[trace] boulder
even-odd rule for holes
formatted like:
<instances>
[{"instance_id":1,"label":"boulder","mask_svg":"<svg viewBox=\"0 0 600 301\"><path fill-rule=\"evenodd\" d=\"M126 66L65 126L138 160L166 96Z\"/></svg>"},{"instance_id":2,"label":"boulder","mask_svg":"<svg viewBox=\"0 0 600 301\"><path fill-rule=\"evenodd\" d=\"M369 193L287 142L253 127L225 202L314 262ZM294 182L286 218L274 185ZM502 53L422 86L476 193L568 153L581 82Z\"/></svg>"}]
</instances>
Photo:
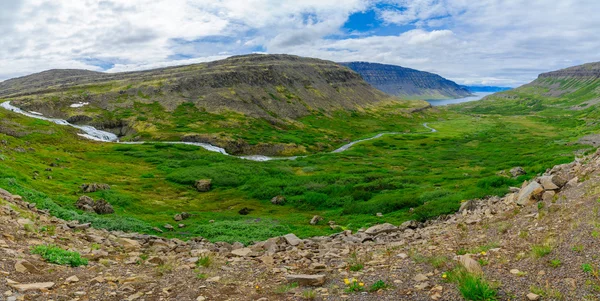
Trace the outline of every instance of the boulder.
<instances>
[{"instance_id":1,"label":"boulder","mask_svg":"<svg viewBox=\"0 0 600 301\"><path fill-rule=\"evenodd\" d=\"M183 216L182 218L181 214L177 214L175 215L174 216L174 220L177 221L181 221L183 220Z\"/></svg>"},{"instance_id":2,"label":"boulder","mask_svg":"<svg viewBox=\"0 0 600 301\"><path fill-rule=\"evenodd\" d=\"M110 188L109 184L87 183L86 184L82 184L81 187L82 191L86 193L90 193L103 190L109 190Z\"/></svg>"},{"instance_id":3,"label":"boulder","mask_svg":"<svg viewBox=\"0 0 600 301\"><path fill-rule=\"evenodd\" d=\"M320 286L324 284L326 279L324 275L286 275L286 278L289 283L293 283L295 282L302 286Z\"/></svg>"},{"instance_id":4,"label":"boulder","mask_svg":"<svg viewBox=\"0 0 600 301\"><path fill-rule=\"evenodd\" d=\"M474 200L469 200L461 203L461 205L459 211L461 213L464 211L475 211L473 210L477 209L477 202Z\"/></svg>"},{"instance_id":5,"label":"boulder","mask_svg":"<svg viewBox=\"0 0 600 301\"><path fill-rule=\"evenodd\" d=\"M93 205L94 207L94 202L92 198L84 195L80 197L79 198L75 204L78 209L89 212L94 212Z\"/></svg>"},{"instance_id":6,"label":"boulder","mask_svg":"<svg viewBox=\"0 0 600 301\"><path fill-rule=\"evenodd\" d=\"M467 271L467 272L479 275L482 275L483 273L480 265L477 261L473 259L468 255L457 255L459 256L455 256L455 260L457 260Z\"/></svg>"},{"instance_id":7,"label":"boulder","mask_svg":"<svg viewBox=\"0 0 600 301\"><path fill-rule=\"evenodd\" d=\"M126 238L118 238L117 241L121 247L122 246L126 251L135 251L140 249L141 248L141 244L138 241Z\"/></svg>"},{"instance_id":8,"label":"boulder","mask_svg":"<svg viewBox=\"0 0 600 301\"><path fill-rule=\"evenodd\" d=\"M44 282L42 283L31 283L27 284L9 283L9 286L15 289L20 292L25 292L35 290L48 290L54 287L55 283L51 282Z\"/></svg>"},{"instance_id":9,"label":"boulder","mask_svg":"<svg viewBox=\"0 0 600 301\"><path fill-rule=\"evenodd\" d=\"M379 224L371 227L366 230L365 233L369 235L377 235L381 233L386 233L393 232L398 230L398 227L388 223L383 223L385 224Z\"/></svg>"},{"instance_id":10,"label":"boulder","mask_svg":"<svg viewBox=\"0 0 600 301\"><path fill-rule=\"evenodd\" d=\"M556 194L554 191L545 191L542 196L542 200L545 202L551 202Z\"/></svg>"},{"instance_id":11,"label":"boulder","mask_svg":"<svg viewBox=\"0 0 600 301\"><path fill-rule=\"evenodd\" d=\"M252 210L253 212L253 209L245 207L240 210L237 212L241 215L248 215Z\"/></svg>"},{"instance_id":12,"label":"boulder","mask_svg":"<svg viewBox=\"0 0 600 301\"><path fill-rule=\"evenodd\" d=\"M174 230L174 227L173 226L169 224L165 224L163 227L168 230Z\"/></svg>"},{"instance_id":13,"label":"boulder","mask_svg":"<svg viewBox=\"0 0 600 301\"><path fill-rule=\"evenodd\" d=\"M28 272L31 273L38 274L41 272L40 271L36 266L29 262L25 260L20 260L16 262L15 266L15 270L20 273L24 273Z\"/></svg>"},{"instance_id":14,"label":"boulder","mask_svg":"<svg viewBox=\"0 0 600 301\"><path fill-rule=\"evenodd\" d=\"M554 175L550 177L552 178L551 179L554 184L560 188L564 187L568 181L568 179L561 175Z\"/></svg>"},{"instance_id":15,"label":"boulder","mask_svg":"<svg viewBox=\"0 0 600 301\"><path fill-rule=\"evenodd\" d=\"M558 187L552 180L553 176L545 176L538 178L539 183L541 184L545 191L546 190L555 190L559 189L559 185Z\"/></svg>"},{"instance_id":16,"label":"boulder","mask_svg":"<svg viewBox=\"0 0 600 301\"><path fill-rule=\"evenodd\" d=\"M231 252L232 255L241 257L245 257L249 255L253 251L249 248L243 248L239 249L236 249L232 251Z\"/></svg>"},{"instance_id":17,"label":"boulder","mask_svg":"<svg viewBox=\"0 0 600 301\"><path fill-rule=\"evenodd\" d=\"M324 219L320 216L318 215L315 215L310 221L310 225L316 225L321 221Z\"/></svg>"},{"instance_id":18,"label":"boulder","mask_svg":"<svg viewBox=\"0 0 600 301\"><path fill-rule=\"evenodd\" d=\"M287 199L283 196L280 195L276 196L271 199L271 203L275 205L281 205L285 204L286 200Z\"/></svg>"},{"instance_id":19,"label":"boulder","mask_svg":"<svg viewBox=\"0 0 600 301\"><path fill-rule=\"evenodd\" d=\"M96 200L93 207L94 211L98 214L110 214L114 213L114 209L113 209L112 205L111 205L103 199Z\"/></svg>"},{"instance_id":20,"label":"boulder","mask_svg":"<svg viewBox=\"0 0 600 301\"><path fill-rule=\"evenodd\" d=\"M415 229L419 228L420 224L420 223L414 220L410 220L403 223L399 226L399 230L414 229Z\"/></svg>"},{"instance_id":21,"label":"boulder","mask_svg":"<svg viewBox=\"0 0 600 301\"><path fill-rule=\"evenodd\" d=\"M525 170L521 167L515 167L510 170L510 175L511 173L512 177L517 177L521 175L525 175L526 174Z\"/></svg>"},{"instance_id":22,"label":"boulder","mask_svg":"<svg viewBox=\"0 0 600 301\"><path fill-rule=\"evenodd\" d=\"M521 206L524 206L530 203L530 202L540 200L542 195L544 191L543 187L538 183L534 181L532 181L520 191L517 197L516 203Z\"/></svg>"},{"instance_id":23,"label":"boulder","mask_svg":"<svg viewBox=\"0 0 600 301\"><path fill-rule=\"evenodd\" d=\"M212 182L212 180L210 179L200 179L202 180L197 180L195 184L195 188L200 192L207 192L211 190Z\"/></svg>"},{"instance_id":24,"label":"boulder","mask_svg":"<svg viewBox=\"0 0 600 301\"><path fill-rule=\"evenodd\" d=\"M291 233L283 236L287 243L293 246L297 246L298 245L302 242L295 234Z\"/></svg>"}]
</instances>

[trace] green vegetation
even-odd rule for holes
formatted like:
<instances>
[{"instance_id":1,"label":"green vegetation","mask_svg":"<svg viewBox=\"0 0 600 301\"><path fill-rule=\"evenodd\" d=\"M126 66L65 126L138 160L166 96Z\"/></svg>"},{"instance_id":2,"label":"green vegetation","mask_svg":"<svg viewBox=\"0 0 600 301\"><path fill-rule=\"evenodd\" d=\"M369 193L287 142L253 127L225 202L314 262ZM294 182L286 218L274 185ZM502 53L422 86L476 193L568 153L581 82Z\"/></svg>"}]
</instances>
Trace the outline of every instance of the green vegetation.
<instances>
[{"instance_id":1,"label":"green vegetation","mask_svg":"<svg viewBox=\"0 0 600 301\"><path fill-rule=\"evenodd\" d=\"M456 283L461 294L466 300L475 301L494 301L498 300L498 294L496 288L485 280L482 276L470 273L462 268L458 267L446 273L447 277L447 281Z\"/></svg>"},{"instance_id":2,"label":"green vegetation","mask_svg":"<svg viewBox=\"0 0 600 301\"><path fill-rule=\"evenodd\" d=\"M390 286L387 284L382 280L378 280L377 282L373 283L369 289L370 292L376 292L376 291L388 289Z\"/></svg>"},{"instance_id":3,"label":"green vegetation","mask_svg":"<svg viewBox=\"0 0 600 301\"><path fill-rule=\"evenodd\" d=\"M76 267L88 264L88 259L82 258L80 254L76 252L67 251L53 245L39 245L32 248L31 254L35 254L39 255L48 262L61 265L68 265L72 267Z\"/></svg>"},{"instance_id":4,"label":"green vegetation","mask_svg":"<svg viewBox=\"0 0 600 301\"><path fill-rule=\"evenodd\" d=\"M203 256L198 259L197 266L201 267L205 267L206 268L211 266L212 262L212 257L209 255L205 255L207 256Z\"/></svg>"},{"instance_id":5,"label":"green vegetation","mask_svg":"<svg viewBox=\"0 0 600 301\"><path fill-rule=\"evenodd\" d=\"M281 285L276 288L274 292L276 294L285 294L294 289L298 287L300 285L296 282L291 282L293 283L283 284Z\"/></svg>"},{"instance_id":6,"label":"green vegetation","mask_svg":"<svg viewBox=\"0 0 600 301\"><path fill-rule=\"evenodd\" d=\"M547 244L543 244L545 245L533 245L531 248L531 252L533 257L536 258L541 258L551 253L552 251L552 246Z\"/></svg>"}]
</instances>

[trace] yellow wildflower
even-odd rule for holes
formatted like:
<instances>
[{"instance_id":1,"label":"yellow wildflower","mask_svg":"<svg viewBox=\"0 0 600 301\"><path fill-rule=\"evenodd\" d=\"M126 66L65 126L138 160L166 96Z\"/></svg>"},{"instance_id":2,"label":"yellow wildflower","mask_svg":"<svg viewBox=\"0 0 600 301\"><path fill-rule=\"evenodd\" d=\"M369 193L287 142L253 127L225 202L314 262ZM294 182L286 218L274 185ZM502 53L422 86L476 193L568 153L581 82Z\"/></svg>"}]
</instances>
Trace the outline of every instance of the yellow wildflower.
<instances>
[{"instance_id":1,"label":"yellow wildflower","mask_svg":"<svg viewBox=\"0 0 600 301\"><path fill-rule=\"evenodd\" d=\"M485 256L487 253L484 251L483 250L480 254Z\"/></svg>"},{"instance_id":2,"label":"yellow wildflower","mask_svg":"<svg viewBox=\"0 0 600 301\"><path fill-rule=\"evenodd\" d=\"M347 278L345 278L344 281L345 284L348 285L350 284L350 280Z\"/></svg>"},{"instance_id":3,"label":"yellow wildflower","mask_svg":"<svg viewBox=\"0 0 600 301\"><path fill-rule=\"evenodd\" d=\"M443 273L442 276L442 278L445 278L443 279L447 278L447 274L445 273Z\"/></svg>"},{"instance_id":4,"label":"yellow wildflower","mask_svg":"<svg viewBox=\"0 0 600 301\"><path fill-rule=\"evenodd\" d=\"M362 286L360 287L364 286L364 283L360 282L362 283L359 283L359 286Z\"/></svg>"}]
</instances>

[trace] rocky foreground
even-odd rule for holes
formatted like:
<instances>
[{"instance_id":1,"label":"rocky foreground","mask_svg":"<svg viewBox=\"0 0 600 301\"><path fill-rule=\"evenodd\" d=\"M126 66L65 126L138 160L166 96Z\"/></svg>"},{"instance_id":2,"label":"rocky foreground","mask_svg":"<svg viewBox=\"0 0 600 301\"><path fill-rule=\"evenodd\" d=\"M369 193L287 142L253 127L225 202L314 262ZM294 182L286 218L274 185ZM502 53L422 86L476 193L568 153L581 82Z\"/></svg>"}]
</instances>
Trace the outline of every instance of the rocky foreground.
<instances>
[{"instance_id":1,"label":"rocky foreground","mask_svg":"<svg viewBox=\"0 0 600 301\"><path fill-rule=\"evenodd\" d=\"M560 165L520 188L511 188L511 193L505 196L464 202L457 214L422 223L412 221L399 225L382 224L354 233L347 231L326 237L300 239L292 234L275 238L246 247L240 244L211 243L201 238L184 241L134 233L124 233L93 229L90 225L64 221L50 216L25 200L0 189L0 300L313 300L464 300L455 283L448 278L452 271L461 266L484 279L497 293L496 300L600 300L600 243L600 152L568 164ZM89 263L77 267L53 264L30 251L37 245L52 245L81 254Z\"/></svg>"}]
</instances>

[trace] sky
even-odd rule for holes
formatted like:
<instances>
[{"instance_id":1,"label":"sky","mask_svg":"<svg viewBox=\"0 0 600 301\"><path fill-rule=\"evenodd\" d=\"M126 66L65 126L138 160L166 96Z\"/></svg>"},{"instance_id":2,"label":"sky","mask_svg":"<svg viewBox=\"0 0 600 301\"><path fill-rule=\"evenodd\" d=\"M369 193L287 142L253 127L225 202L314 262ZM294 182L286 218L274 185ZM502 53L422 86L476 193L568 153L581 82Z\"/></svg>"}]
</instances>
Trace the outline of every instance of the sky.
<instances>
[{"instance_id":1,"label":"sky","mask_svg":"<svg viewBox=\"0 0 600 301\"><path fill-rule=\"evenodd\" d=\"M364 61L398 65L436 73L462 84L517 86L534 80L539 73L600 60L600 0L292 0L0 0L0 81L49 69L72 68L111 72L129 71L210 61L247 53L284 53L325 59L339 62Z\"/></svg>"}]
</instances>

